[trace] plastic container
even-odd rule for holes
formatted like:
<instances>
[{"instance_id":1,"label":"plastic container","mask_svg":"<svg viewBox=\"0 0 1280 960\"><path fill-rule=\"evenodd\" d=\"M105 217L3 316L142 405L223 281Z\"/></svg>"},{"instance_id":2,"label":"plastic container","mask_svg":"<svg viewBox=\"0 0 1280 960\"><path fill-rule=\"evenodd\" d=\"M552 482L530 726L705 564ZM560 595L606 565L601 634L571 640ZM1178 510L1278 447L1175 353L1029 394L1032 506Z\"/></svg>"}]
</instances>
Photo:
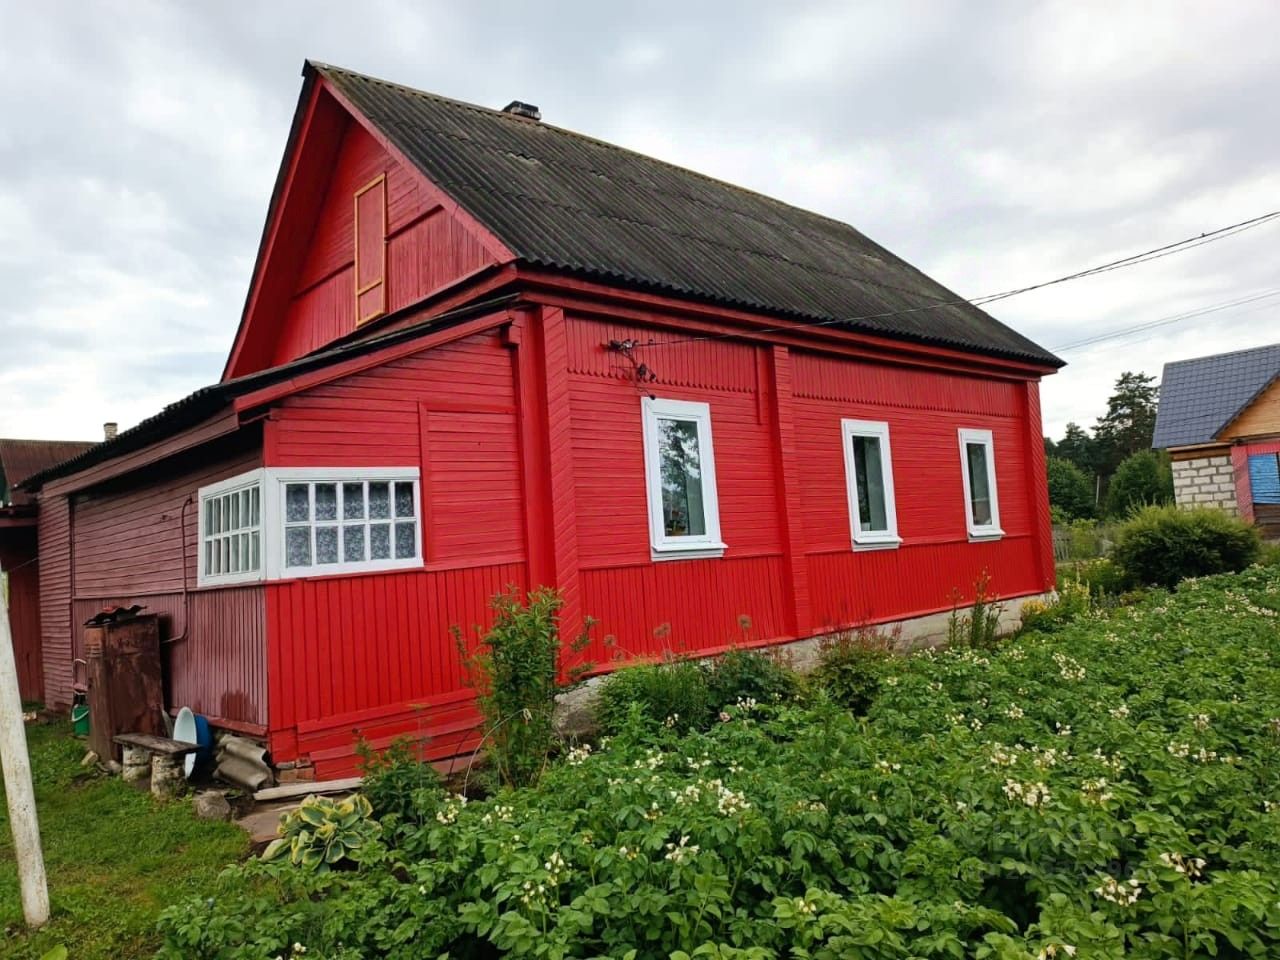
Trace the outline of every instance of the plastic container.
<instances>
[{"instance_id":1,"label":"plastic container","mask_svg":"<svg viewBox=\"0 0 1280 960\"><path fill-rule=\"evenodd\" d=\"M73 705L71 711L71 718L74 736L88 736L90 729L90 711L88 705L82 703Z\"/></svg>"}]
</instances>

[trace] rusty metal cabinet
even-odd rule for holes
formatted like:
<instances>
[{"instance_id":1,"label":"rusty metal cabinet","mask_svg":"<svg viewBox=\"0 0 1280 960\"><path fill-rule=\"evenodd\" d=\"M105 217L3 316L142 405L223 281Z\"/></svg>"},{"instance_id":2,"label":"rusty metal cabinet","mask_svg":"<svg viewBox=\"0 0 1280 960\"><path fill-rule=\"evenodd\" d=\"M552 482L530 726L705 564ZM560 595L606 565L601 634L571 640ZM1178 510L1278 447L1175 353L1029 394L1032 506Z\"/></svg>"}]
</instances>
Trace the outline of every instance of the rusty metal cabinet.
<instances>
[{"instance_id":1,"label":"rusty metal cabinet","mask_svg":"<svg viewBox=\"0 0 1280 960\"><path fill-rule=\"evenodd\" d=\"M160 649L160 629L158 615L140 613L141 608L134 607L105 611L85 623L85 654L90 725L89 747L104 759L117 756L119 749L112 739L118 734L133 733L166 734L163 718L163 694Z\"/></svg>"}]
</instances>

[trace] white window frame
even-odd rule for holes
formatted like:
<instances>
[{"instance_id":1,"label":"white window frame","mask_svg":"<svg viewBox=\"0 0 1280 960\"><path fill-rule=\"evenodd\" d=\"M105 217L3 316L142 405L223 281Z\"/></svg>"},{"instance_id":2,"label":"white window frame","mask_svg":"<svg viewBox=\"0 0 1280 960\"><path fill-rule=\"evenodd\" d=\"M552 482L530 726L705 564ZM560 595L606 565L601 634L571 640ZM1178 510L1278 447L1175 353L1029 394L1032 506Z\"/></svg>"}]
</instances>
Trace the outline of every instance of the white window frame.
<instances>
[{"instance_id":1,"label":"white window frame","mask_svg":"<svg viewBox=\"0 0 1280 960\"><path fill-rule=\"evenodd\" d=\"M1005 536L1000 524L999 502L993 434L991 430L962 428L957 431L963 484L964 506L968 535L971 540L982 540L995 539ZM986 462L988 486L991 500L991 523L980 525L975 523L972 506L971 485L967 448L968 444L982 444L986 449Z\"/></svg>"},{"instance_id":2,"label":"white window frame","mask_svg":"<svg viewBox=\"0 0 1280 960\"><path fill-rule=\"evenodd\" d=\"M870 421L843 418L841 423L852 546L854 550L897 548L903 542L898 533L892 457L888 422ZM883 531L863 531L859 514L856 466L852 440L856 437L876 438L880 444L885 514L887 529Z\"/></svg>"},{"instance_id":3,"label":"white window frame","mask_svg":"<svg viewBox=\"0 0 1280 960\"><path fill-rule=\"evenodd\" d=\"M197 498L199 513L197 586L212 587L272 580L346 575L419 568L423 565L424 512L419 467L303 467L299 468L259 468L201 488ZM415 551L413 558L394 558L289 567L286 562L286 533L285 486L292 482L318 483L331 482L339 484L354 481L379 482L412 482L414 491ZM260 570L211 576L205 568L205 504L207 499L260 484ZM394 553L394 517L391 517L393 548ZM340 526L343 521L340 517L333 523Z\"/></svg>"},{"instance_id":4,"label":"white window frame","mask_svg":"<svg viewBox=\"0 0 1280 960\"><path fill-rule=\"evenodd\" d=\"M199 488L196 504L198 513L197 534L197 584L200 588L257 582L263 580L266 574L269 535L268 513L263 469L257 469ZM214 574L209 571L206 550L206 539L209 535L206 514L206 505L208 501L254 488L259 488L260 507L259 522L256 528L251 527L243 528L243 532L259 532L259 565L257 570Z\"/></svg>"},{"instance_id":5,"label":"white window frame","mask_svg":"<svg viewBox=\"0 0 1280 960\"><path fill-rule=\"evenodd\" d=\"M722 557L726 547L721 535L710 407L708 403L642 397L642 414L647 497L650 525L651 558L656 561L662 560ZM692 421L696 424L700 457L705 535L670 536L666 534L663 510L658 422L661 418Z\"/></svg>"}]
</instances>

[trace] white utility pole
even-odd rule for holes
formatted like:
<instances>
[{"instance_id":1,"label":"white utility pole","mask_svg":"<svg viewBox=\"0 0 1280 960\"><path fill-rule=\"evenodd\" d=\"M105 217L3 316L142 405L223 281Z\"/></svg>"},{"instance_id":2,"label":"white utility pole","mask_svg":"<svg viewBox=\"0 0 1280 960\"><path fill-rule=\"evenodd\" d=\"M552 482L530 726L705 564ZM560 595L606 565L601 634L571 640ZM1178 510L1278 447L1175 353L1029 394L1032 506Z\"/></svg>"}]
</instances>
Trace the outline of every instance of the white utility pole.
<instances>
[{"instance_id":1,"label":"white utility pole","mask_svg":"<svg viewBox=\"0 0 1280 960\"><path fill-rule=\"evenodd\" d=\"M33 928L42 926L48 921L50 908L25 732L15 655L6 599L0 589L0 758L19 878L22 904L26 923Z\"/></svg>"}]
</instances>

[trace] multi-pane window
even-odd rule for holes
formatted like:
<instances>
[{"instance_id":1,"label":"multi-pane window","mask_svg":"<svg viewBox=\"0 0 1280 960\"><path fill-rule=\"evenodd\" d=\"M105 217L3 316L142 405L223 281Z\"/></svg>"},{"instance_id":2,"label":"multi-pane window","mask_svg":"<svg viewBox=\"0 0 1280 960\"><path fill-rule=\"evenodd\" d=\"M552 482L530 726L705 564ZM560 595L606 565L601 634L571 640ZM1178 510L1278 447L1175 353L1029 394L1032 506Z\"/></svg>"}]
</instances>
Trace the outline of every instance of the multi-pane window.
<instances>
[{"instance_id":1,"label":"multi-pane window","mask_svg":"<svg viewBox=\"0 0 1280 960\"><path fill-rule=\"evenodd\" d=\"M988 430L960 429L959 438L967 524L969 535L975 538L1001 536L1004 532L1000 529L998 495L996 481L992 432Z\"/></svg>"},{"instance_id":2,"label":"multi-pane window","mask_svg":"<svg viewBox=\"0 0 1280 960\"><path fill-rule=\"evenodd\" d=\"M401 561L414 561L419 555L419 526L417 514L417 481L410 479L328 479L320 480L285 480L283 486L284 569L289 572L314 568L321 573L324 568L373 568Z\"/></svg>"},{"instance_id":3,"label":"multi-pane window","mask_svg":"<svg viewBox=\"0 0 1280 960\"><path fill-rule=\"evenodd\" d=\"M895 546L900 542L897 525L888 423L845 419L842 424L852 537L854 547Z\"/></svg>"},{"instance_id":4,"label":"multi-pane window","mask_svg":"<svg viewBox=\"0 0 1280 960\"><path fill-rule=\"evenodd\" d=\"M221 486L202 496L200 503L200 579L211 583L256 579L262 570L262 499L261 484L255 480L226 488Z\"/></svg>"},{"instance_id":5,"label":"multi-pane window","mask_svg":"<svg viewBox=\"0 0 1280 960\"><path fill-rule=\"evenodd\" d=\"M417 468L263 468L202 488L199 493L199 586L215 586L256 580L409 568L422 564L422 536Z\"/></svg>"},{"instance_id":6,"label":"multi-pane window","mask_svg":"<svg viewBox=\"0 0 1280 960\"><path fill-rule=\"evenodd\" d=\"M703 403L643 398L644 439L652 554L655 559L695 556L720 556L725 547L720 538L716 481L709 406Z\"/></svg>"}]
</instances>

